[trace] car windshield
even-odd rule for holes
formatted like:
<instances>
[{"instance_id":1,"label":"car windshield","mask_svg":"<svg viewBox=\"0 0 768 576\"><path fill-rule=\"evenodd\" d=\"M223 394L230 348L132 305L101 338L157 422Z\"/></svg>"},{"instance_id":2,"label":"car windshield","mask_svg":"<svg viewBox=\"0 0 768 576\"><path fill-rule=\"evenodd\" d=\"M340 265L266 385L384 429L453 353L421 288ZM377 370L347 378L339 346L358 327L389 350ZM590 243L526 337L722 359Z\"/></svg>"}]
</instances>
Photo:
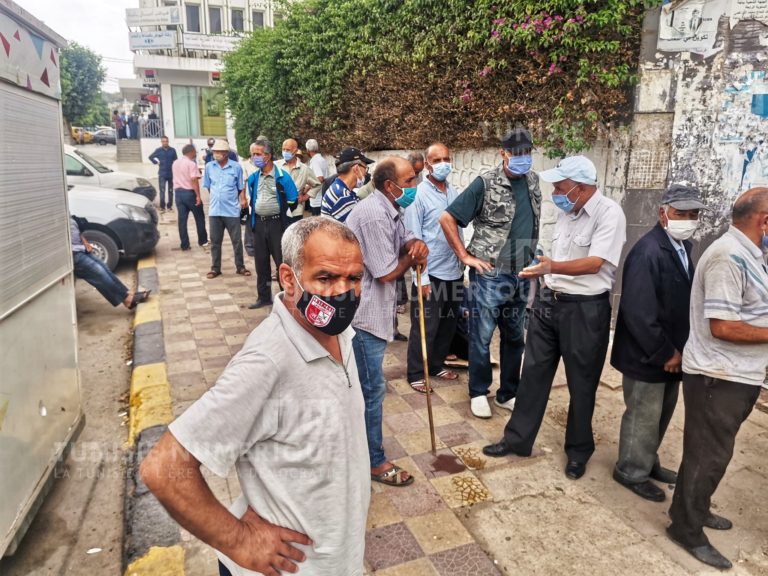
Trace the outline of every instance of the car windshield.
<instances>
[{"instance_id":1,"label":"car windshield","mask_svg":"<svg viewBox=\"0 0 768 576\"><path fill-rule=\"evenodd\" d=\"M103 165L91 157L84 153L79 150L75 150L75 153L89 164L96 170L100 173L104 174L105 173L113 172L113 170Z\"/></svg>"}]
</instances>

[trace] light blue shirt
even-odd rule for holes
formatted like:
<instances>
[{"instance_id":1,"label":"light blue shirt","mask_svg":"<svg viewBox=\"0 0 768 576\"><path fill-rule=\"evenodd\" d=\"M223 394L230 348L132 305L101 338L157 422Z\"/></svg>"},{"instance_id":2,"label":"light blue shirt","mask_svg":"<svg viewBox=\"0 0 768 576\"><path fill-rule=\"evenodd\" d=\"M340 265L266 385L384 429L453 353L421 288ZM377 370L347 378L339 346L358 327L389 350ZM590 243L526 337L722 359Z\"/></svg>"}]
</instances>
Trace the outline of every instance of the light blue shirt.
<instances>
[{"instance_id":1,"label":"light blue shirt","mask_svg":"<svg viewBox=\"0 0 768 576\"><path fill-rule=\"evenodd\" d=\"M206 164L204 174L202 186L208 189L210 194L209 216L230 217L240 217L240 207L239 194L244 188L243 171L238 162L228 159L227 164L222 168L217 161L212 161Z\"/></svg>"},{"instance_id":2,"label":"light blue shirt","mask_svg":"<svg viewBox=\"0 0 768 576\"><path fill-rule=\"evenodd\" d=\"M684 246L682 242L675 239L669 233L665 231L672 244L673 247L682 263L684 269L689 275L690 273L688 266L688 258L687 253Z\"/></svg>"},{"instance_id":3,"label":"light blue shirt","mask_svg":"<svg viewBox=\"0 0 768 576\"><path fill-rule=\"evenodd\" d=\"M461 278L463 274L463 266L448 243L439 221L440 217L450 204L459 196L458 192L451 184L447 183L447 194L440 191L429 178L425 178L418 186L415 200L405 211L405 225L415 236L425 242L429 250L426 266L422 275L422 285L430 284L429 275L445 281L455 280ZM463 231L459 229L459 235L463 244ZM414 273L414 283L416 278Z\"/></svg>"}]
</instances>

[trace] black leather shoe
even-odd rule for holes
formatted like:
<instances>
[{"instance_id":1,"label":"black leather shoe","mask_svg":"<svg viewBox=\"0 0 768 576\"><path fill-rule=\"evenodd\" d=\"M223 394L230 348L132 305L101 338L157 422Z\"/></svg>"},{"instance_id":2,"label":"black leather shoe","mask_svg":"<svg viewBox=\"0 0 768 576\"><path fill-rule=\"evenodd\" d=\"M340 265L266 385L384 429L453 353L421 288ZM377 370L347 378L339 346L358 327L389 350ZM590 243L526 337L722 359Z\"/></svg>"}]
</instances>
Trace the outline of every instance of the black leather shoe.
<instances>
[{"instance_id":1,"label":"black leather shoe","mask_svg":"<svg viewBox=\"0 0 768 576\"><path fill-rule=\"evenodd\" d=\"M688 552L698 560L703 563L721 570L726 570L732 568L732 563L726 558L715 548L710 544L694 547L687 546L682 543L673 536L667 526L667 533L669 538Z\"/></svg>"},{"instance_id":2,"label":"black leather shoe","mask_svg":"<svg viewBox=\"0 0 768 576\"><path fill-rule=\"evenodd\" d=\"M651 482L647 481L636 483L628 482L624 479L614 470L613 475L614 480L639 496L645 499L656 502L661 502L665 500L665 494L663 490Z\"/></svg>"},{"instance_id":3,"label":"black leather shoe","mask_svg":"<svg viewBox=\"0 0 768 576\"><path fill-rule=\"evenodd\" d=\"M731 529L733 525L731 521L723 517L710 512L708 516L704 519L703 523L704 527L717 530L727 530Z\"/></svg>"},{"instance_id":4,"label":"black leather shoe","mask_svg":"<svg viewBox=\"0 0 768 576\"><path fill-rule=\"evenodd\" d=\"M511 454L516 454L503 440L501 442L493 444L483 447L482 451L486 456L493 457L502 457Z\"/></svg>"},{"instance_id":5,"label":"black leather shoe","mask_svg":"<svg viewBox=\"0 0 768 576\"><path fill-rule=\"evenodd\" d=\"M259 309L263 307L272 306L272 302L267 301L257 300L255 303L248 306L248 309Z\"/></svg>"},{"instance_id":6,"label":"black leather shoe","mask_svg":"<svg viewBox=\"0 0 768 576\"><path fill-rule=\"evenodd\" d=\"M394 340L397 341L403 342L407 342L408 340L407 336L404 335L398 332L394 335Z\"/></svg>"},{"instance_id":7,"label":"black leather shoe","mask_svg":"<svg viewBox=\"0 0 768 576\"><path fill-rule=\"evenodd\" d=\"M649 474L650 478L659 482L666 484L676 484L677 480L677 473L669 469L660 466L658 467L654 467Z\"/></svg>"},{"instance_id":8,"label":"black leather shoe","mask_svg":"<svg viewBox=\"0 0 768 576\"><path fill-rule=\"evenodd\" d=\"M565 475L569 478L575 480L581 478L584 474L586 470L586 463L582 463L574 461L569 461L566 466L565 471Z\"/></svg>"}]
</instances>

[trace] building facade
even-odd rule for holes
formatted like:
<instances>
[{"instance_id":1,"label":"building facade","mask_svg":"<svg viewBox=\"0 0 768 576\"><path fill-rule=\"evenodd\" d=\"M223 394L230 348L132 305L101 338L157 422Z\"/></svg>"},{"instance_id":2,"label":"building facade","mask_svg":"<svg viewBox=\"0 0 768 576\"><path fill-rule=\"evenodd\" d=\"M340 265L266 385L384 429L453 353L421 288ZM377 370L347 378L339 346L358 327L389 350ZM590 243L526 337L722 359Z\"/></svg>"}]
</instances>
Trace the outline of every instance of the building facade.
<instances>
[{"instance_id":1,"label":"building facade","mask_svg":"<svg viewBox=\"0 0 768 576\"><path fill-rule=\"evenodd\" d=\"M165 134L176 148L192 141L201 151L209 137L227 137L234 147L234 134L226 107L223 89L219 85L222 53L235 49L239 39L261 28L274 26L275 19L280 18L271 0L139 0L139 7L125 10L131 49L134 53L134 71L137 78L120 80L120 90L127 101L137 103L144 117L142 121L141 156L143 161L159 143L160 136Z\"/></svg>"}]
</instances>

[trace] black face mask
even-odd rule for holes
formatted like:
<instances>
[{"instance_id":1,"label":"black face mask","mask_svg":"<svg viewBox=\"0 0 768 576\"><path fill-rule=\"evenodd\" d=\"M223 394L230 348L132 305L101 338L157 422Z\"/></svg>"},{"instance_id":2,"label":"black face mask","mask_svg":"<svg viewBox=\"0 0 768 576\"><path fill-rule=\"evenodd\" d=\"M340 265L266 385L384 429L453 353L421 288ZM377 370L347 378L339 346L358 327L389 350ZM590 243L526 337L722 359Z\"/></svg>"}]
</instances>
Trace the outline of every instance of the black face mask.
<instances>
[{"instance_id":1,"label":"black face mask","mask_svg":"<svg viewBox=\"0 0 768 576\"><path fill-rule=\"evenodd\" d=\"M310 293L302 287L295 272L293 273L302 294L296 304L297 308L311 325L327 335L337 335L341 333L351 324L359 304L359 299L353 289L341 294L329 296L322 296Z\"/></svg>"}]
</instances>

